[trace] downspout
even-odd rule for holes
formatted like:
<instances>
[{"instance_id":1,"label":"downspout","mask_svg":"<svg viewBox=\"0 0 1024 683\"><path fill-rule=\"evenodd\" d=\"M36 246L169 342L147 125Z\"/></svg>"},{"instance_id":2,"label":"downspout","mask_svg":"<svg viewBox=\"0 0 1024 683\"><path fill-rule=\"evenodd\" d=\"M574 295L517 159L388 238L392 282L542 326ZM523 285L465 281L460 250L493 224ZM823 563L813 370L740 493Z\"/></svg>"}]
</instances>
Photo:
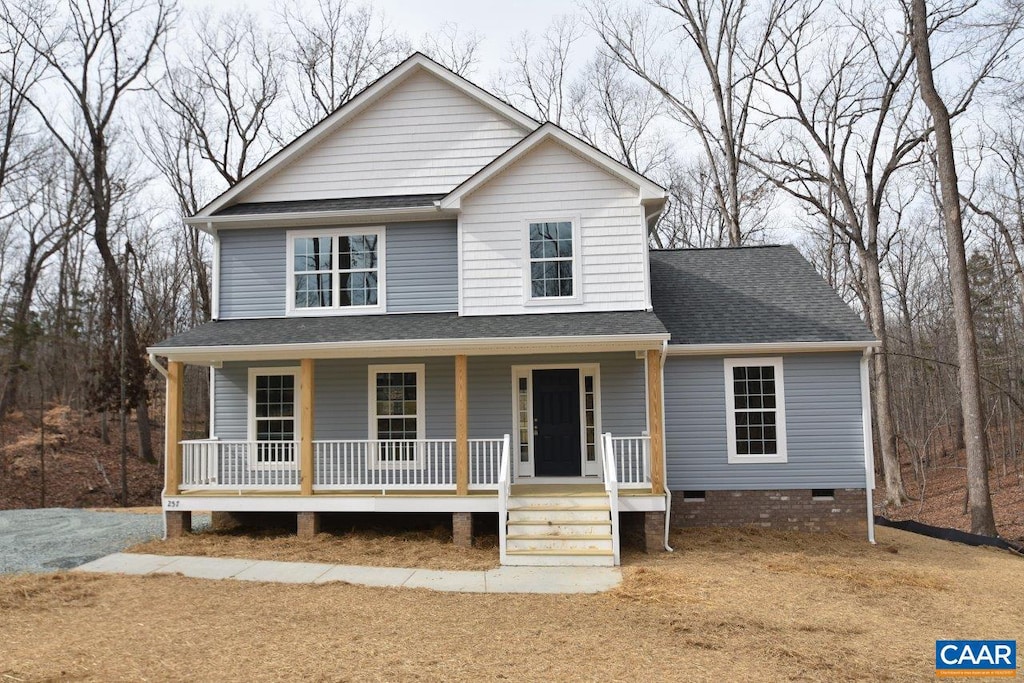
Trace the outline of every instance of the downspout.
<instances>
[{"instance_id":1,"label":"downspout","mask_svg":"<svg viewBox=\"0 0 1024 683\"><path fill-rule=\"evenodd\" d=\"M662 387L661 396L662 436L663 445L662 450L664 461L663 465L665 469L665 490L666 506L664 530L664 547L667 552L674 552L674 549L669 545L671 506L672 498L670 488L667 481L667 450L665 446L667 442L666 435L665 392L665 366L667 358L667 352L668 340L662 340L662 350L659 365L659 370L661 374Z\"/></svg>"},{"instance_id":2,"label":"downspout","mask_svg":"<svg viewBox=\"0 0 1024 683\"><path fill-rule=\"evenodd\" d=\"M153 353L149 353L148 356L149 362L166 380L168 377L168 372L156 359L156 355ZM162 539L166 541L168 537L167 532L167 522L165 514L161 514L162 526L163 530ZM164 458L166 463L167 456L165 452Z\"/></svg>"},{"instance_id":3,"label":"downspout","mask_svg":"<svg viewBox=\"0 0 1024 683\"><path fill-rule=\"evenodd\" d=\"M872 544L876 544L873 508L873 491L875 484L872 419L870 397L869 363L872 355L872 347L867 347L864 351L860 362L862 415L865 462L865 484L866 496L868 541Z\"/></svg>"}]
</instances>

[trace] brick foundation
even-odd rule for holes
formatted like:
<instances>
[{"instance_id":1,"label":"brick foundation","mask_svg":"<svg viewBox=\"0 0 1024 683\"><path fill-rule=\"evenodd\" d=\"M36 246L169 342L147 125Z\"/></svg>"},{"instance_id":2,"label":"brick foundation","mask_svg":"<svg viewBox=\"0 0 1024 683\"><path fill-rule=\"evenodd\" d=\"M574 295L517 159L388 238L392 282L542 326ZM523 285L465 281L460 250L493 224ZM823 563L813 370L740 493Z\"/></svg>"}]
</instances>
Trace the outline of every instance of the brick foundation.
<instances>
[{"instance_id":1,"label":"brick foundation","mask_svg":"<svg viewBox=\"0 0 1024 683\"><path fill-rule=\"evenodd\" d=\"M665 513L661 511L649 511L644 513L643 523L644 545L646 553L655 553L664 552Z\"/></svg>"},{"instance_id":2,"label":"brick foundation","mask_svg":"<svg viewBox=\"0 0 1024 683\"><path fill-rule=\"evenodd\" d=\"M168 538L179 538L192 532L192 511L177 511L169 510L164 512L166 524L166 532Z\"/></svg>"},{"instance_id":3,"label":"brick foundation","mask_svg":"<svg viewBox=\"0 0 1024 683\"><path fill-rule=\"evenodd\" d=\"M297 515L297 534L299 538L311 538L320 533L321 521L321 513L313 512L299 512Z\"/></svg>"},{"instance_id":4,"label":"brick foundation","mask_svg":"<svg viewBox=\"0 0 1024 683\"><path fill-rule=\"evenodd\" d=\"M453 540L454 545L467 548L472 546L473 528L473 514L469 512L452 512Z\"/></svg>"},{"instance_id":5,"label":"brick foundation","mask_svg":"<svg viewBox=\"0 0 1024 683\"><path fill-rule=\"evenodd\" d=\"M834 489L834 498L814 498L810 489L792 490L749 490L727 491L714 490L704 491L704 501L684 499L684 491L672 491L672 510L671 523L673 527L754 526L783 530L820 531L839 530L854 534L866 534L866 495L864 489Z\"/></svg>"}]
</instances>

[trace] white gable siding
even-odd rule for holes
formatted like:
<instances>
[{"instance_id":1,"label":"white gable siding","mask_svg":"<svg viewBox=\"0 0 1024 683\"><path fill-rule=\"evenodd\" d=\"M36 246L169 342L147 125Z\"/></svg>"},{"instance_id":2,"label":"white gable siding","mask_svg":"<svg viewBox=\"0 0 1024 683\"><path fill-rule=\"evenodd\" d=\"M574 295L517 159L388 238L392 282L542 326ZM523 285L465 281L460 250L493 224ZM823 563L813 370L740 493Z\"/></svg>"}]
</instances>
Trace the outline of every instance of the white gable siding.
<instances>
[{"instance_id":1,"label":"white gable siding","mask_svg":"<svg viewBox=\"0 0 1024 683\"><path fill-rule=\"evenodd\" d=\"M492 110L430 74L421 71L411 75L378 101L317 143L308 151L239 198L239 202L278 201L448 192L522 138L525 132Z\"/></svg>"},{"instance_id":2,"label":"white gable siding","mask_svg":"<svg viewBox=\"0 0 1024 683\"><path fill-rule=\"evenodd\" d=\"M646 268L646 232L637 190L554 142L545 142L483 187L463 199L461 219L462 314L471 315L581 311L641 310L648 307ZM581 219L580 273L575 274L577 288L583 293L578 304L556 305L525 305L526 220Z\"/></svg>"}]
</instances>

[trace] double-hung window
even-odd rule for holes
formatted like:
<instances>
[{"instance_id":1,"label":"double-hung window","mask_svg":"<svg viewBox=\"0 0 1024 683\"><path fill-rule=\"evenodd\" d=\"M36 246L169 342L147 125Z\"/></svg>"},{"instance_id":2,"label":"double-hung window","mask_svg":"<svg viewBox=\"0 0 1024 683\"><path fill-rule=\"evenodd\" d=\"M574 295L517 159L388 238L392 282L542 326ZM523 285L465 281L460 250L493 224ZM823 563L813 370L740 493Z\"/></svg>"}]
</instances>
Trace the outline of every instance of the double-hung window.
<instances>
[{"instance_id":1,"label":"double-hung window","mask_svg":"<svg viewBox=\"0 0 1024 683\"><path fill-rule=\"evenodd\" d=\"M554 220L545 222L527 222L528 248L528 302L553 302L577 299L579 293L578 263L577 258L579 247L576 226L577 221L569 220Z\"/></svg>"},{"instance_id":2,"label":"double-hung window","mask_svg":"<svg viewBox=\"0 0 1024 683\"><path fill-rule=\"evenodd\" d=\"M373 365L369 366L370 430L371 439L378 441L373 458L376 466L397 468L418 466L420 449L417 442L423 440L425 431L424 412L424 365L419 364L403 365Z\"/></svg>"},{"instance_id":3,"label":"double-hung window","mask_svg":"<svg viewBox=\"0 0 1024 683\"><path fill-rule=\"evenodd\" d=\"M288 312L293 314L316 313L362 313L383 311L384 294L383 289L384 232L382 228L353 228L349 229L307 230L288 233Z\"/></svg>"},{"instance_id":4,"label":"double-hung window","mask_svg":"<svg viewBox=\"0 0 1024 683\"><path fill-rule=\"evenodd\" d=\"M779 463L787 461L785 406L782 358L741 358L724 360L725 376L728 440L728 463Z\"/></svg>"},{"instance_id":5,"label":"double-hung window","mask_svg":"<svg viewBox=\"0 0 1024 683\"><path fill-rule=\"evenodd\" d=\"M257 466L270 467L296 462L295 444L299 437L298 411L299 368L295 367L278 368L249 368L249 439L256 444L250 461Z\"/></svg>"}]
</instances>

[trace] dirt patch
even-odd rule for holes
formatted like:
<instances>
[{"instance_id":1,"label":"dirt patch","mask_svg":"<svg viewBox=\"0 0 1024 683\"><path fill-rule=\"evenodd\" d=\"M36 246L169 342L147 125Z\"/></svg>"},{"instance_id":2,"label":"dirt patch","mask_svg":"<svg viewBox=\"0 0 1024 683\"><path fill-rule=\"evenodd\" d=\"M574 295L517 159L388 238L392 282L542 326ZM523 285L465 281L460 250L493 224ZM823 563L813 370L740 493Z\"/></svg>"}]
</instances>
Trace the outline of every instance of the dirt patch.
<instances>
[{"instance_id":1,"label":"dirt patch","mask_svg":"<svg viewBox=\"0 0 1024 683\"><path fill-rule=\"evenodd\" d=\"M439 527L429 531L389 532L363 530L335 535L322 533L310 539L299 538L294 533L274 531L260 532L231 531L205 532L174 539L152 541L132 547L128 552L168 555L191 555L268 560L399 567L417 567L433 569L484 570L499 566L499 555L496 536L476 537L474 548L459 548L452 543L450 530Z\"/></svg>"},{"instance_id":2,"label":"dirt patch","mask_svg":"<svg viewBox=\"0 0 1024 683\"><path fill-rule=\"evenodd\" d=\"M75 678L86 680L443 680L466 681L493 680L701 680L758 681L926 680L933 677L935 638L1020 638L1024 612L1023 560L1000 551L959 546L890 529L879 529L880 548L846 537L741 531L690 531L672 536L677 553L653 556L631 553L621 589L601 595L473 595L339 585L297 586L189 579L175 576L133 577L10 577L0 579L0 632L5 633L0 669L26 679ZM938 577L942 587L893 581L856 584L824 567L848 565L851 572ZM790 571L800 561L817 565L819 571ZM766 569L771 563L787 563L784 570ZM84 597L68 591L78 584Z\"/></svg>"},{"instance_id":3,"label":"dirt patch","mask_svg":"<svg viewBox=\"0 0 1024 683\"><path fill-rule=\"evenodd\" d=\"M41 459L39 415L17 411L6 416L0 424L0 509L17 509L42 507L43 471L45 467L45 507L116 507L120 505L120 450L115 419L110 426L110 444L104 444L101 438L100 418L95 415L79 413L65 406L56 406L44 412L43 452ZM163 465L146 463L138 456L137 435L134 421L130 421L128 432L129 453L127 471L130 506L150 506L159 504L163 483ZM157 458L162 458L162 430L154 424L152 436Z\"/></svg>"}]
</instances>

